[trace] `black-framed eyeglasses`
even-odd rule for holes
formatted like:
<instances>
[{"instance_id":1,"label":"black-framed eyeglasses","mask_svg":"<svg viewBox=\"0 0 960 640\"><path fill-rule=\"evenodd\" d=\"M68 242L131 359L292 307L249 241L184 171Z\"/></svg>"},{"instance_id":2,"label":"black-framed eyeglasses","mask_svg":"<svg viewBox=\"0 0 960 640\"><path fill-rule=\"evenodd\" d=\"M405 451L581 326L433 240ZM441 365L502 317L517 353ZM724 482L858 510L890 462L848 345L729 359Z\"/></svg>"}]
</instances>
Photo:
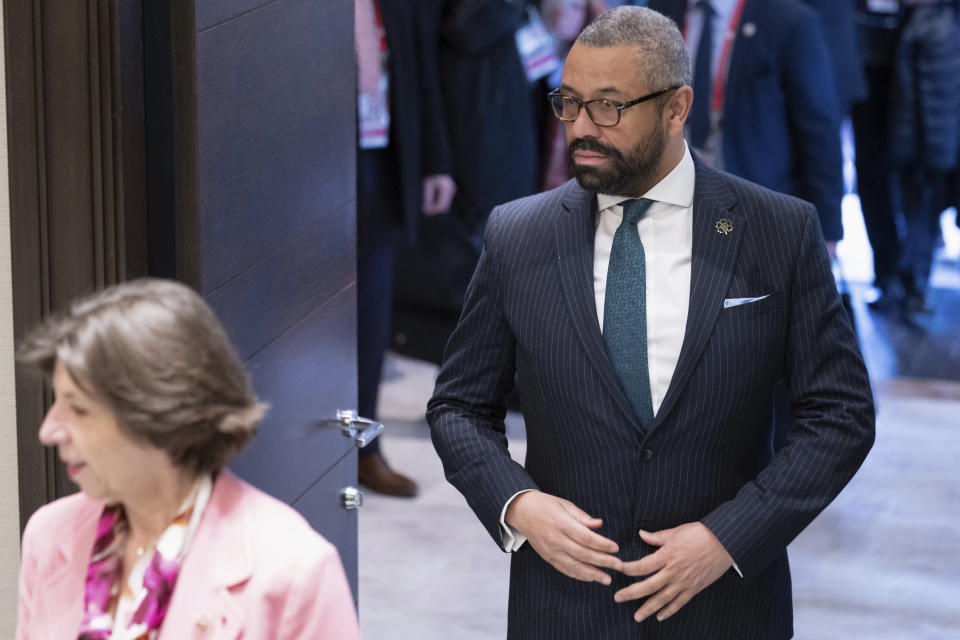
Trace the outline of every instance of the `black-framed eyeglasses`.
<instances>
[{"instance_id":1,"label":"black-framed eyeglasses","mask_svg":"<svg viewBox=\"0 0 960 640\"><path fill-rule=\"evenodd\" d=\"M574 122L579 115L581 107L585 107L589 118L595 125L603 127L612 127L618 125L623 110L658 97L668 92L680 88L679 84L635 99L624 103L604 98L583 101L576 98L559 93L559 89L552 90L547 96L556 117L565 122Z\"/></svg>"}]
</instances>

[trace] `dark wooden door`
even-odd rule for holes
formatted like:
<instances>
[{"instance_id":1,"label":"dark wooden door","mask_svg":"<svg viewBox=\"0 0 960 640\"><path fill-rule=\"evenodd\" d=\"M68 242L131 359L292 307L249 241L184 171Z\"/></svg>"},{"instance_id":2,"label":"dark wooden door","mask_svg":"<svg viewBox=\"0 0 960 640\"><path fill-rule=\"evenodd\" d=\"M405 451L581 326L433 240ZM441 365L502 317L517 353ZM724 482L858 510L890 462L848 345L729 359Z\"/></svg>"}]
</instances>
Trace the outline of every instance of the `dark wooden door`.
<instances>
[{"instance_id":1,"label":"dark wooden door","mask_svg":"<svg viewBox=\"0 0 960 640\"><path fill-rule=\"evenodd\" d=\"M357 512L341 506L341 490L356 483L356 445L330 422L339 410L356 407L355 166L355 69L353 53L353 6L349 0L322 2L314 0L183 0L171 4L171 39L177 276L197 287L217 311L251 371L255 388L272 408L252 446L232 465L238 474L301 511L310 524L338 547L354 592L357 587Z\"/></svg>"},{"instance_id":2,"label":"dark wooden door","mask_svg":"<svg viewBox=\"0 0 960 640\"><path fill-rule=\"evenodd\" d=\"M340 491L356 483L356 445L326 420L356 406L355 265L355 72L353 52L353 3L349 0L92 0L59 4L36 0L4 0L16 339L75 296L118 281L146 274L178 278L196 287L218 312L250 369L257 392L273 407L255 440L233 466L240 475L298 509L340 551L355 597L357 592L357 512L342 508ZM52 452L42 449L35 434L49 399L42 385L18 374L17 389L21 513L23 522L41 505L72 490Z\"/></svg>"}]
</instances>

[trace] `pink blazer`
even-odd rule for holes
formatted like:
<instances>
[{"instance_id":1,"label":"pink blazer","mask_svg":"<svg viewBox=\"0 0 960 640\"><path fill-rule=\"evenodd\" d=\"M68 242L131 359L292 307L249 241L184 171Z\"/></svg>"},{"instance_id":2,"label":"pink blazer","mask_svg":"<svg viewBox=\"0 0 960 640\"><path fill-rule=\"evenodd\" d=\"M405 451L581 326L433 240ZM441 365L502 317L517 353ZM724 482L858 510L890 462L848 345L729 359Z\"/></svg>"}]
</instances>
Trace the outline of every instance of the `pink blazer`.
<instances>
[{"instance_id":1,"label":"pink blazer","mask_svg":"<svg viewBox=\"0 0 960 640\"><path fill-rule=\"evenodd\" d=\"M160 640L311 639L356 640L359 636L355 608L337 550L310 527L296 511L223 470L217 478L210 499L185 560L160 635ZM80 494L58 500L38 510L29 520L23 537L19 597L17 640L73 639L77 636L83 608L85 576L103 503Z\"/></svg>"}]
</instances>

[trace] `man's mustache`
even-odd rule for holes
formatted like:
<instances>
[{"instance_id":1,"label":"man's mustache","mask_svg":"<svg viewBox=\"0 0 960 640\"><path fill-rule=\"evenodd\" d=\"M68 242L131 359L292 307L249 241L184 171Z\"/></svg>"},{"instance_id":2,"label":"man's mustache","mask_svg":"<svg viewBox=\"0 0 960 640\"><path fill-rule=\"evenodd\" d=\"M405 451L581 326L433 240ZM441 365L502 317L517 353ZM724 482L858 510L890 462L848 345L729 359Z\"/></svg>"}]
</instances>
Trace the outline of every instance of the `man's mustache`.
<instances>
[{"instance_id":1,"label":"man's mustache","mask_svg":"<svg viewBox=\"0 0 960 640\"><path fill-rule=\"evenodd\" d=\"M611 157L620 158L621 154L617 149L603 145L594 139L588 138L579 138L572 141L568 146L568 151L571 155L577 151L582 151L598 153Z\"/></svg>"}]
</instances>

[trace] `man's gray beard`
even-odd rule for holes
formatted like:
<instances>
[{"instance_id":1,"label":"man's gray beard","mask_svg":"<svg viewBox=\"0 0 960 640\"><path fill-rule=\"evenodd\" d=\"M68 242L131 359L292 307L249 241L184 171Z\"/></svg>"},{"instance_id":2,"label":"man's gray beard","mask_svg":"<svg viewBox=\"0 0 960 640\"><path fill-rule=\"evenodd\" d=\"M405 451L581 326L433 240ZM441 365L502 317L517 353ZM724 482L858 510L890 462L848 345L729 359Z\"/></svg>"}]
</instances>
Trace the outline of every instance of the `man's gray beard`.
<instances>
[{"instance_id":1,"label":"man's gray beard","mask_svg":"<svg viewBox=\"0 0 960 640\"><path fill-rule=\"evenodd\" d=\"M650 179L655 175L666 146L666 137L664 128L656 127L651 135L636 146L625 156L615 149L597 144L588 145L589 150L606 153L612 164L611 168L604 170L593 167L578 166L573 161L571 152L570 165L574 176L581 187L589 191L608 194L637 197L643 195L640 189L645 191Z\"/></svg>"}]
</instances>

